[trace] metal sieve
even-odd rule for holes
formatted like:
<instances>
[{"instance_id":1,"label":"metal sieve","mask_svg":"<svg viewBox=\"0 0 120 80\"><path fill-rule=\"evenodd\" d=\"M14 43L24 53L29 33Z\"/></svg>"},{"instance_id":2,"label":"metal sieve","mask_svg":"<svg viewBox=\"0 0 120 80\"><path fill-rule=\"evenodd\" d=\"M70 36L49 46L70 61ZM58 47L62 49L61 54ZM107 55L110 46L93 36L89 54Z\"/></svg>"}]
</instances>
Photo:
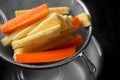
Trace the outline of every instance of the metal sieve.
<instances>
[{"instance_id":1,"label":"metal sieve","mask_svg":"<svg viewBox=\"0 0 120 80\"><path fill-rule=\"evenodd\" d=\"M78 0L0 0L0 17L4 19L0 19L0 23L6 22L6 20L8 20L14 17L15 16L14 12L16 11L14 10L29 9L36 7L41 4L46 3L50 6L48 7L55 7L66 6L70 7L70 14L74 16L81 13L85 12L89 14L89 13L86 7L82 1ZM52 63L40 64L36 65L34 64L30 65L28 64L24 64L18 63L13 60L13 49L12 51L11 47L3 47L1 43L0 44L0 57L6 61L17 66L27 68L37 69L46 68L50 68L60 66L70 62L79 56L79 54L81 54L85 50L89 43L91 39L92 32L92 28L90 25L89 27L77 30L78 31L74 32L80 34L83 38L85 42L83 45L77 48L77 52L71 57L64 60ZM4 36L1 32L0 34L0 38L2 38Z\"/></svg>"}]
</instances>

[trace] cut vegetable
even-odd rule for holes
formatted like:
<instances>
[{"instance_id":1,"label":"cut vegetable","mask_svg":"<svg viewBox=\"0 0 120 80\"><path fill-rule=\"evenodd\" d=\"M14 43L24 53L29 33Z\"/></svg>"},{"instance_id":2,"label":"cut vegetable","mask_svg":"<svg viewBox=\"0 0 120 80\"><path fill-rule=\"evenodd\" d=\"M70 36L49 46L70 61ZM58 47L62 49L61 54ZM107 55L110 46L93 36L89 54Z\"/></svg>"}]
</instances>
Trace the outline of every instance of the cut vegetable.
<instances>
[{"instance_id":1,"label":"cut vegetable","mask_svg":"<svg viewBox=\"0 0 120 80\"><path fill-rule=\"evenodd\" d=\"M62 43L63 43L73 38L73 36L69 35L65 35L67 36L63 36L56 39L52 41L51 42L39 47L39 44L38 44L31 46L27 46L20 48L14 50L14 54L26 53L40 51L44 51L52 48L61 44Z\"/></svg>"},{"instance_id":2,"label":"cut vegetable","mask_svg":"<svg viewBox=\"0 0 120 80\"><path fill-rule=\"evenodd\" d=\"M61 14L68 14L70 10L70 8L68 7L52 7L54 8L49 8L50 12L55 12Z\"/></svg>"},{"instance_id":3,"label":"cut vegetable","mask_svg":"<svg viewBox=\"0 0 120 80\"><path fill-rule=\"evenodd\" d=\"M54 62L62 60L70 57L74 54L75 54L76 50L76 49L75 45L74 47L71 47L63 49L52 51L37 52L29 53L16 54L15 57L15 61L21 63L41 63L50 62Z\"/></svg>"},{"instance_id":4,"label":"cut vegetable","mask_svg":"<svg viewBox=\"0 0 120 80\"><path fill-rule=\"evenodd\" d=\"M51 7L53 8L49 8L50 12L54 13L55 12L61 14L68 14L70 10L70 8L68 7ZM19 10L15 11L16 16L18 16L25 13L29 11L31 11L31 9L27 10Z\"/></svg>"},{"instance_id":5,"label":"cut vegetable","mask_svg":"<svg viewBox=\"0 0 120 80\"><path fill-rule=\"evenodd\" d=\"M48 17L46 17L42 19L37 21L37 22L34 23L24 29L18 33L13 37L13 40L17 40L25 37L26 35L27 37L27 34L31 31L38 25L45 19Z\"/></svg>"},{"instance_id":6,"label":"cut vegetable","mask_svg":"<svg viewBox=\"0 0 120 80\"><path fill-rule=\"evenodd\" d=\"M61 30L64 30L66 27L63 20L61 19L57 13L51 13L53 14L49 15L49 17L38 25L37 27L36 25L36 29L35 27L30 33L29 31L28 35L32 35L38 32L46 29L54 26L60 24L61 26Z\"/></svg>"},{"instance_id":7,"label":"cut vegetable","mask_svg":"<svg viewBox=\"0 0 120 80\"><path fill-rule=\"evenodd\" d=\"M58 25L54 26L50 28L48 28L37 33L23 38L18 40L13 41L12 44L13 49L23 47L27 45L32 46L30 47L34 47L34 45L38 45L41 46L45 44L46 44L52 40L56 39L56 36L60 35L61 29L61 25Z\"/></svg>"},{"instance_id":8,"label":"cut vegetable","mask_svg":"<svg viewBox=\"0 0 120 80\"><path fill-rule=\"evenodd\" d=\"M76 16L72 19L72 22L76 28L85 27L87 27L91 25L91 20L90 16L86 13L82 13Z\"/></svg>"},{"instance_id":9,"label":"cut vegetable","mask_svg":"<svg viewBox=\"0 0 120 80\"><path fill-rule=\"evenodd\" d=\"M65 16L63 16L64 20L64 23L68 24L67 25L66 24L67 28L73 27L73 24L71 20L72 16L63 15Z\"/></svg>"},{"instance_id":10,"label":"cut vegetable","mask_svg":"<svg viewBox=\"0 0 120 80\"><path fill-rule=\"evenodd\" d=\"M11 43L13 39L13 37L17 35L17 33L18 33L24 29L21 29L9 35L7 35L1 39L1 42L3 46L7 46L12 44Z\"/></svg>"},{"instance_id":11,"label":"cut vegetable","mask_svg":"<svg viewBox=\"0 0 120 80\"><path fill-rule=\"evenodd\" d=\"M43 4L39 6L26 13L12 19L7 22L1 26L1 29L2 33L7 34L13 33L13 32L22 28L28 26L38 20L43 18L49 14L50 12L48 8L48 5L47 4Z\"/></svg>"},{"instance_id":12,"label":"cut vegetable","mask_svg":"<svg viewBox=\"0 0 120 80\"><path fill-rule=\"evenodd\" d=\"M49 50L55 50L65 48L71 46L79 46L83 44L84 42L82 38L78 33L76 36L71 39L68 40L55 47L54 47L51 49Z\"/></svg>"},{"instance_id":13,"label":"cut vegetable","mask_svg":"<svg viewBox=\"0 0 120 80\"><path fill-rule=\"evenodd\" d=\"M58 45L59 45L64 42L70 39L72 39L73 36L70 35L77 29L73 28L69 28L71 29L68 29L64 31L63 31L57 36L55 36L57 37L52 40L54 41L51 40L53 42L50 42L45 45L44 43L44 45L40 47L41 44L39 43L36 44L31 46L29 45L28 47L28 45L24 47L23 46L20 50L20 48L13 50L16 52L14 53L19 53L20 51L20 53L34 51L42 51L50 49ZM48 42L49 40L47 39L45 40ZM43 44L43 43L42 42L42 44ZM36 48L37 48L37 49L36 50Z\"/></svg>"},{"instance_id":14,"label":"cut vegetable","mask_svg":"<svg viewBox=\"0 0 120 80\"><path fill-rule=\"evenodd\" d=\"M12 40L17 40L23 38L33 29L42 21L40 20L36 22L27 27L15 35ZM11 35L11 34L10 33L10 35Z\"/></svg>"}]
</instances>

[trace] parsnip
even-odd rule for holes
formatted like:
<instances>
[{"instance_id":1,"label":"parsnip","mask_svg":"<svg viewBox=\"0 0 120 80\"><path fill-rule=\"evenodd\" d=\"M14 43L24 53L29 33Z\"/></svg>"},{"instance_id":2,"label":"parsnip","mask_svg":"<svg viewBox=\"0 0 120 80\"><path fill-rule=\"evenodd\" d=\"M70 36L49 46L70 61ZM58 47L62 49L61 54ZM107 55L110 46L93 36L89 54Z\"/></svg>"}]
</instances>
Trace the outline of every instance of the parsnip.
<instances>
[{"instance_id":1,"label":"parsnip","mask_svg":"<svg viewBox=\"0 0 120 80\"><path fill-rule=\"evenodd\" d=\"M14 50L14 55L17 54L21 54L30 52L34 52L47 50L52 48L60 44L61 44L66 41L74 37L71 35L65 35L67 36L63 36L61 37L56 39L50 43L47 44L42 46L35 49L30 50L32 49L28 47L30 46L19 48Z\"/></svg>"},{"instance_id":2,"label":"parsnip","mask_svg":"<svg viewBox=\"0 0 120 80\"><path fill-rule=\"evenodd\" d=\"M65 15L64 17L63 15L64 21L67 25L67 28L73 27L73 25L71 21L72 16L69 16Z\"/></svg>"},{"instance_id":3,"label":"parsnip","mask_svg":"<svg viewBox=\"0 0 120 80\"><path fill-rule=\"evenodd\" d=\"M91 17L86 13L82 13L76 16L77 17L81 20L79 21L82 21L82 25L84 26L81 27L87 27L91 25Z\"/></svg>"},{"instance_id":4,"label":"parsnip","mask_svg":"<svg viewBox=\"0 0 120 80\"><path fill-rule=\"evenodd\" d=\"M34 28L39 24L45 19L48 17L44 18L36 22L25 28L19 30L9 35L7 35L1 39L1 42L3 46L7 46L11 44L10 43L13 41L11 40L16 40L20 39L24 37Z\"/></svg>"},{"instance_id":5,"label":"parsnip","mask_svg":"<svg viewBox=\"0 0 120 80\"><path fill-rule=\"evenodd\" d=\"M7 46L11 44L12 41L14 36L18 33L24 29L21 29L9 35L7 35L1 39L1 42L3 46Z\"/></svg>"},{"instance_id":6,"label":"parsnip","mask_svg":"<svg viewBox=\"0 0 120 80\"><path fill-rule=\"evenodd\" d=\"M14 48L14 52L15 54L24 53L30 52L34 51L32 52L37 51L43 51L54 47L69 39L73 37L72 35L71 37L71 33L72 33L77 29L73 28L70 28L68 29L64 31L63 30L59 36L58 34L58 37L50 42L44 45L39 47L39 44L32 46L32 47L27 45L27 46L21 48L15 49ZM36 46L36 47L35 48L35 46Z\"/></svg>"},{"instance_id":7,"label":"parsnip","mask_svg":"<svg viewBox=\"0 0 120 80\"><path fill-rule=\"evenodd\" d=\"M63 36L57 39L52 42L40 47L41 48L38 48L34 51L38 50L39 51L44 51L52 48L60 44L61 44L70 39L74 37L71 35L66 35L68 36Z\"/></svg>"},{"instance_id":8,"label":"parsnip","mask_svg":"<svg viewBox=\"0 0 120 80\"><path fill-rule=\"evenodd\" d=\"M70 8L68 7L52 7L54 8L50 8L48 9L52 12L55 12L61 14L68 14L70 10Z\"/></svg>"},{"instance_id":9,"label":"parsnip","mask_svg":"<svg viewBox=\"0 0 120 80\"><path fill-rule=\"evenodd\" d=\"M67 17L71 20L74 18L72 17L74 16L70 15Z\"/></svg>"},{"instance_id":10,"label":"parsnip","mask_svg":"<svg viewBox=\"0 0 120 80\"><path fill-rule=\"evenodd\" d=\"M50 12L55 12L61 14L68 14L70 10L70 8L68 7L51 7L53 8L49 8ZM15 11L16 16L18 16L31 10L29 9L27 10L19 10Z\"/></svg>"},{"instance_id":11,"label":"parsnip","mask_svg":"<svg viewBox=\"0 0 120 80\"><path fill-rule=\"evenodd\" d=\"M41 20L38 21L27 27L18 33L13 37L13 40L17 40L23 38L24 37L32 30L39 24L43 21Z\"/></svg>"},{"instance_id":12,"label":"parsnip","mask_svg":"<svg viewBox=\"0 0 120 80\"><path fill-rule=\"evenodd\" d=\"M60 35L61 29L61 25L60 24L55 26L54 26L46 29L38 32L38 33L28 36L18 40L14 40L12 43L13 50L14 49L22 47L29 46L32 48L35 48L39 46L41 46L48 43L49 42L56 38L56 36Z\"/></svg>"},{"instance_id":13,"label":"parsnip","mask_svg":"<svg viewBox=\"0 0 120 80\"><path fill-rule=\"evenodd\" d=\"M63 19L61 19L57 13L52 13L47 19L43 21L30 32L29 31L28 35L32 35L38 32L46 29L54 26L60 24L61 25L61 29L65 29L65 25Z\"/></svg>"},{"instance_id":14,"label":"parsnip","mask_svg":"<svg viewBox=\"0 0 120 80\"><path fill-rule=\"evenodd\" d=\"M40 20L36 22L25 28L19 30L9 35L7 35L1 39L1 42L3 46L7 46L11 44L10 43L13 41L11 40L16 40L20 39L24 37L34 28L39 24L40 24L43 19L41 20Z\"/></svg>"}]
</instances>

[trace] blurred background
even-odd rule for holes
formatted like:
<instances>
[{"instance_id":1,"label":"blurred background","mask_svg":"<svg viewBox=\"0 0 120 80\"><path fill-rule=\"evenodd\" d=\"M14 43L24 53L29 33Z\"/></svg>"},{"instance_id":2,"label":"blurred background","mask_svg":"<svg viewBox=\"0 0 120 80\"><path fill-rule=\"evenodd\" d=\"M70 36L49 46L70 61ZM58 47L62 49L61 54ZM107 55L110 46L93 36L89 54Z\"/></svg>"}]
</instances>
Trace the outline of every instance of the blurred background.
<instances>
[{"instance_id":1,"label":"blurred background","mask_svg":"<svg viewBox=\"0 0 120 80\"><path fill-rule=\"evenodd\" d=\"M113 80L118 79L118 74L117 74L119 67L118 68L119 62L119 60L118 60L120 56L118 50L119 50L119 46L116 45L120 44L118 42L120 41L119 30L120 29L118 29L120 25L119 26L120 20L119 21L120 17L120 12L119 5L116 4L119 3L119 2L111 0L83 0L88 8L92 17L93 25L93 34L100 44L102 48L103 52L103 57L104 57L102 69L100 74L97 79L98 80L100 80L107 79L107 78L112 80L113 78ZM2 77L5 76L6 71L7 69L7 65L4 61L0 60L0 80L2 80Z\"/></svg>"}]
</instances>

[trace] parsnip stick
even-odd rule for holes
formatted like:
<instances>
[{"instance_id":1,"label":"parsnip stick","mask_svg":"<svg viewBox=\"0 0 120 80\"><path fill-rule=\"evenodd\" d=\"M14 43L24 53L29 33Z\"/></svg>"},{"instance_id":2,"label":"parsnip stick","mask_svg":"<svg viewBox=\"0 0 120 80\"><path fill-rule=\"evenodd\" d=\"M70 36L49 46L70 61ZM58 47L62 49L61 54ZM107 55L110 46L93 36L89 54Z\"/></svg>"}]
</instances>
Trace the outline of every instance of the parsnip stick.
<instances>
[{"instance_id":1,"label":"parsnip stick","mask_svg":"<svg viewBox=\"0 0 120 80\"><path fill-rule=\"evenodd\" d=\"M63 36L57 39L56 39L50 43L47 44L42 46L35 49L32 49L32 51L29 47L28 45L28 47L24 47L20 48L14 50L14 55L17 54L22 54L30 52L34 52L47 50L56 46L74 37L71 35L65 35L67 36Z\"/></svg>"},{"instance_id":2,"label":"parsnip stick","mask_svg":"<svg viewBox=\"0 0 120 80\"><path fill-rule=\"evenodd\" d=\"M46 20L43 21L30 32L29 31L28 36L31 35L32 35L38 32L46 29L54 26L60 24L61 26L61 30L65 29L66 27L62 18L59 17L59 14L55 13L53 13L50 15L49 16Z\"/></svg>"},{"instance_id":3,"label":"parsnip stick","mask_svg":"<svg viewBox=\"0 0 120 80\"><path fill-rule=\"evenodd\" d=\"M18 33L24 29L20 29L22 30L19 30L9 35L7 35L1 39L1 42L3 46L7 46L11 44L9 43L11 43L14 36Z\"/></svg>"},{"instance_id":4,"label":"parsnip stick","mask_svg":"<svg viewBox=\"0 0 120 80\"><path fill-rule=\"evenodd\" d=\"M68 7L51 7L53 8L49 8L50 12L55 12L61 14L68 14L70 10L70 8ZM27 10L19 10L15 11L16 16L18 16L31 10L29 9Z\"/></svg>"},{"instance_id":5,"label":"parsnip stick","mask_svg":"<svg viewBox=\"0 0 120 80\"><path fill-rule=\"evenodd\" d=\"M24 37L32 30L39 24L43 21L41 20L38 21L27 27L15 35L12 40L16 40L20 39Z\"/></svg>"},{"instance_id":6,"label":"parsnip stick","mask_svg":"<svg viewBox=\"0 0 120 80\"><path fill-rule=\"evenodd\" d=\"M45 44L46 44L55 38L56 38L56 36L60 35L61 29L61 25L60 24L55 26L54 26L50 28L48 28L37 33L23 38L18 40L13 41L12 44L13 49L14 49L26 46L28 45L32 47L30 48L33 48L44 45Z\"/></svg>"},{"instance_id":7,"label":"parsnip stick","mask_svg":"<svg viewBox=\"0 0 120 80\"><path fill-rule=\"evenodd\" d=\"M28 45L21 48L16 49L14 50L16 54L17 53L28 52L34 51L38 51L37 49L39 48L39 52L40 51L46 50L56 46L58 45L65 40L69 39L74 36L71 36L71 34L77 29L73 28L70 28L66 30L61 32L60 35L57 36L56 39L55 39L50 42L46 44L44 44L44 45L39 47L39 45L39 44L32 46L29 45L28 47Z\"/></svg>"}]
</instances>

